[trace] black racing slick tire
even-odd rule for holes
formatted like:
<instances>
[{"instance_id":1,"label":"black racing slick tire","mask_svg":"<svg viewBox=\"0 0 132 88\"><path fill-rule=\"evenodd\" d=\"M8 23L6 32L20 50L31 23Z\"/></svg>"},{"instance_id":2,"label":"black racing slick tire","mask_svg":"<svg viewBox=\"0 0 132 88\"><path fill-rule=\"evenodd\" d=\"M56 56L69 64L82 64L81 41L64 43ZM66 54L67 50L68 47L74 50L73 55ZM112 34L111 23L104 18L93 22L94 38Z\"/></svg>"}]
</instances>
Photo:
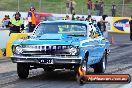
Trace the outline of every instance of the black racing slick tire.
<instances>
[{"instance_id":1,"label":"black racing slick tire","mask_svg":"<svg viewBox=\"0 0 132 88\"><path fill-rule=\"evenodd\" d=\"M94 73L104 73L106 69L107 59L107 53L104 53L101 59L101 61L93 66L94 70Z\"/></svg>"},{"instance_id":2,"label":"black racing slick tire","mask_svg":"<svg viewBox=\"0 0 132 88\"><path fill-rule=\"evenodd\" d=\"M21 63L17 63L17 73L20 79L26 79L28 77L29 73L29 65Z\"/></svg>"}]
</instances>

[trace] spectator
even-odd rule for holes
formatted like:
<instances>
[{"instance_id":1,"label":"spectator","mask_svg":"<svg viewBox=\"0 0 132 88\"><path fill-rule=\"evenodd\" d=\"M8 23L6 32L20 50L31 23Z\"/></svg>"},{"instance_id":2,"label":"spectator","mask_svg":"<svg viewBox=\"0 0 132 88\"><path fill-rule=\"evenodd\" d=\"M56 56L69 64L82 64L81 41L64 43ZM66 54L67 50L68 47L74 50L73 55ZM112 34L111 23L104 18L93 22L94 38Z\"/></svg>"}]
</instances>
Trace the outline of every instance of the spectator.
<instances>
[{"instance_id":1,"label":"spectator","mask_svg":"<svg viewBox=\"0 0 132 88\"><path fill-rule=\"evenodd\" d=\"M80 17L78 15L76 18L77 21L80 21Z\"/></svg>"},{"instance_id":2,"label":"spectator","mask_svg":"<svg viewBox=\"0 0 132 88\"><path fill-rule=\"evenodd\" d=\"M116 7L115 2L113 2L111 10L112 14L112 17L115 17L116 13Z\"/></svg>"},{"instance_id":3,"label":"spectator","mask_svg":"<svg viewBox=\"0 0 132 88\"><path fill-rule=\"evenodd\" d=\"M132 41L132 15L129 22L130 26L130 41Z\"/></svg>"},{"instance_id":4,"label":"spectator","mask_svg":"<svg viewBox=\"0 0 132 88\"><path fill-rule=\"evenodd\" d=\"M24 27L22 19L20 18L21 16L22 15L18 12L16 12L15 17L12 18L9 23L10 29L10 34L9 35L12 33L20 33L21 32L21 28L20 30L21 27L23 31L24 29Z\"/></svg>"},{"instance_id":5,"label":"spectator","mask_svg":"<svg viewBox=\"0 0 132 88\"><path fill-rule=\"evenodd\" d=\"M80 19L80 21L85 21L85 19L83 15Z\"/></svg>"},{"instance_id":6,"label":"spectator","mask_svg":"<svg viewBox=\"0 0 132 88\"><path fill-rule=\"evenodd\" d=\"M10 20L10 19L9 15L5 15L5 16L2 21L2 25L3 29L5 26L6 28L10 26L8 24Z\"/></svg>"},{"instance_id":7,"label":"spectator","mask_svg":"<svg viewBox=\"0 0 132 88\"><path fill-rule=\"evenodd\" d=\"M66 3L66 14L69 14L70 10L69 12L69 8L70 0L67 0Z\"/></svg>"},{"instance_id":8,"label":"spectator","mask_svg":"<svg viewBox=\"0 0 132 88\"><path fill-rule=\"evenodd\" d=\"M75 20L75 11L72 15L72 20Z\"/></svg>"},{"instance_id":9,"label":"spectator","mask_svg":"<svg viewBox=\"0 0 132 88\"><path fill-rule=\"evenodd\" d=\"M100 6L100 16L102 16L103 15L104 3L102 0L100 0L99 4Z\"/></svg>"},{"instance_id":10,"label":"spectator","mask_svg":"<svg viewBox=\"0 0 132 88\"><path fill-rule=\"evenodd\" d=\"M89 0L87 2L88 14L89 15L93 14L92 13L92 2L93 1Z\"/></svg>"},{"instance_id":11,"label":"spectator","mask_svg":"<svg viewBox=\"0 0 132 88\"><path fill-rule=\"evenodd\" d=\"M69 6L71 15L72 14L76 11L75 10L76 2L73 0L71 0Z\"/></svg>"},{"instance_id":12,"label":"spectator","mask_svg":"<svg viewBox=\"0 0 132 88\"><path fill-rule=\"evenodd\" d=\"M35 8L32 6L31 5L30 11L28 13L28 20L29 24L28 22L29 30L29 32L33 32L36 25L37 17L36 19L35 12Z\"/></svg>"},{"instance_id":13,"label":"spectator","mask_svg":"<svg viewBox=\"0 0 132 88\"><path fill-rule=\"evenodd\" d=\"M92 18L91 15L87 15L89 16L85 19L87 20L85 21L92 22Z\"/></svg>"},{"instance_id":14,"label":"spectator","mask_svg":"<svg viewBox=\"0 0 132 88\"><path fill-rule=\"evenodd\" d=\"M108 23L108 21L106 21L106 17L109 17L107 15L103 15L100 21L100 25L98 22L99 27L101 30L101 31L105 38L109 37L108 36L108 30L106 28L106 23Z\"/></svg>"},{"instance_id":15,"label":"spectator","mask_svg":"<svg viewBox=\"0 0 132 88\"><path fill-rule=\"evenodd\" d=\"M97 0L95 4L96 16L99 16L100 14L100 6L98 1Z\"/></svg>"},{"instance_id":16,"label":"spectator","mask_svg":"<svg viewBox=\"0 0 132 88\"><path fill-rule=\"evenodd\" d=\"M66 15L65 20L70 20L70 19L69 15Z\"/></svg>"}]
</instances>

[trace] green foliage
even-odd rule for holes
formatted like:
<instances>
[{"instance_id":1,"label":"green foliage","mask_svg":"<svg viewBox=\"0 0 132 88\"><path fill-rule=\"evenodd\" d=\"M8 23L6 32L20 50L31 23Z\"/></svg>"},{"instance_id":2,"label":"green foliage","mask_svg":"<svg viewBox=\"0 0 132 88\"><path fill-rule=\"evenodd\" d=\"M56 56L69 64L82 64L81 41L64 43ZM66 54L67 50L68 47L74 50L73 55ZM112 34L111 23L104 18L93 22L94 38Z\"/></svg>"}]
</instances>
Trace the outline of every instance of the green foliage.
<instances>
[{"instance_id":1,"label":"green foliage","mask_svg":"<svg viewBox=\"0 0 132 88\"><path fill-rule=\"evenodd\" d=\"M33 5L34 5L36 9L36 11L47 12L60 13L64 13L65 15L66 11L65 4L66 0L23 0L19 0L19 8L18 5L18 0L0 0L0 10L3 11L18 11L18 7L19 9L19 11L28 11L32 4ZM76 7L76 13L79 14L87 14L87 6L86 4L87 0L75 0L77 4ZM111 5L113 1L117 4L122 4L122 0L103 0L105 4L104 13L105 14L111 15ZM124 3L128 4L130 5L125 6L125 10L124 11L128 11L127 15L131 14L132 4L132 0L126 0L128 1ZM118 8L117 13L118 17L119 16L121 15L122 7L121 5L118 5L117 10ZM93 9L93 15L95 15L95 11ZM94 2L97 0L91 0ZM40 1L41 1L41 5L40 6ZM123 12L125 13L127 12Z\"/></svg>"}]
</instances>

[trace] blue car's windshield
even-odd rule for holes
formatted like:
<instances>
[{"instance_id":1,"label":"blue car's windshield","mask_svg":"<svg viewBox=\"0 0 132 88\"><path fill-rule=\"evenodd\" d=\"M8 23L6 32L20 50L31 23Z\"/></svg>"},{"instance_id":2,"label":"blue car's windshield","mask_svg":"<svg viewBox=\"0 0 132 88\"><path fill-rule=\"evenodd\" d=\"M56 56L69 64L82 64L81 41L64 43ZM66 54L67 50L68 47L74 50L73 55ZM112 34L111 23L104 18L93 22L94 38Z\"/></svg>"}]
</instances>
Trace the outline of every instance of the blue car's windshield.
<instances>
[{"instance_id":1,"label":"blue car's windshield","mask_svg":"<svg viewBox=\"0 0 132 88\"><path fill-rule=\"evenodd\" d=\"M75 34L79 35L83 35L81 34L86 35L87 31L86 33L87 29L87 25L86 24L78 23L72 23L60 22L57 22L53 23L43 23L39 24L35 31L36 36L37 35L41 35L49 33L61 33L59 34L63 33L71 35L69 34L73 35L77 35Z\"/></svg>"}]
</instances>

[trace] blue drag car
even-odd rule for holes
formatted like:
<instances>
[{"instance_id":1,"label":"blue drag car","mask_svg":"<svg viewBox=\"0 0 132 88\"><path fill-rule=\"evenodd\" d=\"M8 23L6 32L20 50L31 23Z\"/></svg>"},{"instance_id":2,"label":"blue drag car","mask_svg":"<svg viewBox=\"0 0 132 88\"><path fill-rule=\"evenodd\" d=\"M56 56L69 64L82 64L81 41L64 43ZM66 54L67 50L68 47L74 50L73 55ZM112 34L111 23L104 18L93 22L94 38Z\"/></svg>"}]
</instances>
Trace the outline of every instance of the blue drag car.
<instances>
[{"instance_id":1,"label":"blue drag car","mask_svg":"<svg viewBox=\"0 0 132 88\"><path fill-rule=\"evenodd\" d=\"M91 66L94 70L95 73L104 73L105 69L106 69L107 57L107 52L109 48L109 41L103 37L102 33L96 25L85 21L66 21L62 20L64 21L51 21L43 22L39 24L36 27L32 35L27 38L28 39L14 41L13 46L12 44L13 55L11 58L14 63L17 63L17 71L19 78L27 78L29 74L29 69L39 68L43 68L45 72L46 71L52 71L56 69L61 69L65 68L66 69L70 69L74 70L78 68L83 61L85 60L88 66Z\"/></svg>"}]
</instances>

